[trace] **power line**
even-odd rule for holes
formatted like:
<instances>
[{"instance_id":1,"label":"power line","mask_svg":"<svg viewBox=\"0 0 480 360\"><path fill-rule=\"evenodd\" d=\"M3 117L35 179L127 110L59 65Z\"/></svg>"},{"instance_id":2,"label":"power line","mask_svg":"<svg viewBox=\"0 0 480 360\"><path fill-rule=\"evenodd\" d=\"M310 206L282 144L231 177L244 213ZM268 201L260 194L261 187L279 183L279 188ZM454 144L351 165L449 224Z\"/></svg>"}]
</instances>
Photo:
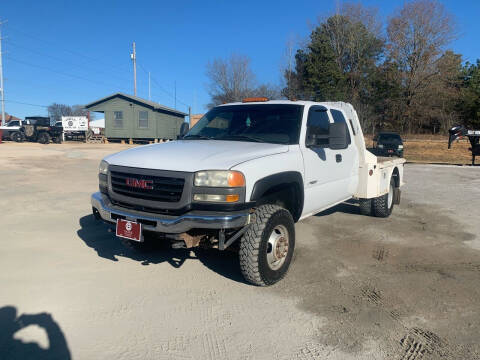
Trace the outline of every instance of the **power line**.
<instances>
[{"instance_id":1,"label":"power line","mask_svg":"<svg viewBox=\"0 0 480 360\"><path fill-rule=\"evenodd\" d=\"M13 46L27 51L31 53L46 57L63 63L67 65L79 68L82 68L88 71L94 71L97 73L101 72L100 73L107 74L109 76L112 76L122 81L127 81L127 79L116 75L114 75L111 73L107 73L108 70L99 71L99 70L91 67L87 67L87 66L69 62L64 59L47 54L40 52L41 51L31 49L17 44L16 42L8 41L8 44Z\"/></svg>"},{"instance_id":2,"label":"power line","mask_svg":"<svg viewBox=\"0 0 480 360\"><path fill-rule=\"evenodd\" d=\"M5 102L7 102L19 104L33 106L39 107L48 108L48 106L44 105L35 104L23 102L21 102L13 100L5 100Z\"/></svg>"},{"instance_id":3,"label":"power line","mask_svg":"<svg viewBox=\"0 0 480 360\"><path fill-rule=\"evenodd\" d=\"M162 85L152 76L151 75L151 80L152 80L154 84L156 84L158 88L173 99L182 104L188 108L189 106L188 104L184 102L179 99L174 95L168 91L164 89ZM137 63L143 71L147 74L149 73L143 66L142 64L137 62Z\"/></svg>"},{"instance_id":4,"label":"power line","mask_svg":"<svg viewBox=\"0 0 480 360\"><path fill-rule=\"evenodd\" d=\"M101 61L97 58L92 57L84 54L80 52L68 49L57 44L53 42L27 33L9 25L9 30L13 30L15 32L23 35L37 41L41 41L47 44L49 44L53 46L58 50L59 49L77 56L80 56L91 61L102 63L106 66L110 68L112 68L112 64L109 64L105 62ZM121 65L113 66L113 68L120 67L126 67L127 65L128 64L123 64Z\"/></svg>"},{"instance_id":5,"label":"power line","mask_svg":"<svg viewBox=\"0 0 480 360\"><path fill-rule=\"evenodd\" d=\"M97 84L97 85L101 85L110 87L113 86L117 88L122 88L115 84L111 83L107 83L100 81L91 80L91 79L75 75L63 72L58 71L50 68L34 64L26 62L22 60L17 59L10 56L6 56L8 59L18 63L37 68L53 72L61 75L86 81Z\"/></svg>"}]
</instances>

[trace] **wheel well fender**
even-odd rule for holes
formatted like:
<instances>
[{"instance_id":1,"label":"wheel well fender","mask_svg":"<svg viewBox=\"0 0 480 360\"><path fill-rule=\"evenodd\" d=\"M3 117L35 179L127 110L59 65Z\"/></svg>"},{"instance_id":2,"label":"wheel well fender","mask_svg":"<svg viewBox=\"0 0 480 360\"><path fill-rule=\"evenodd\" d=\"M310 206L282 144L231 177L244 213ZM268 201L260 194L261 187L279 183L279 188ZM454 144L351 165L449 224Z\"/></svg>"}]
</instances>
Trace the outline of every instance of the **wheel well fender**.
<instances>
[{"instance_id":1,"label":"wheel well fender","mask_svg":"<svg viewBox=\"0 0 480 360\"><path fill-rule=\"evenodd\" d=\"M304 200L304 195L303 178L300 172L292 171L288 171L270 175L259 180L255 183L249 200L258 204L267 203L280 203L290 211L295 222L299 219L303 210Z\"/></svg>"}]
</instances>

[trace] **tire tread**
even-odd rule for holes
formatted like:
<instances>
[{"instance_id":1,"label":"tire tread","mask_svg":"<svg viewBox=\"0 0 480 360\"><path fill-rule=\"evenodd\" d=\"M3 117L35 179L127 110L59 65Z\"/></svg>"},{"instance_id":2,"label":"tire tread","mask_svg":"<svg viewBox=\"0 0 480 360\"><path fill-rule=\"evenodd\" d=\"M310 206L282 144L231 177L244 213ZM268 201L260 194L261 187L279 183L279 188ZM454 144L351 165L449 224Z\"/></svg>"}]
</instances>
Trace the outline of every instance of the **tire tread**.
<instances>
[{"instance_id":1,"label":"tire tread","mask_svg":"<svg viewBox=\"0 0 480 360\"><path fill-rule=\"evenodd\" d=\"M257 208L253 215L253 219L251 220L250 227L246 232L240 242L240 250L239 255L241 271L246 280L255 285L262 286L268 286L280 280L285 276L286 272L282 274L280 278L273 282L262 277L258 260L262 238L262 234L270 219L276 212L283 212L289 216L293 224L293 219L290 213L285 209L277 205L267 204Z\"/></svg>"}]
</instances>

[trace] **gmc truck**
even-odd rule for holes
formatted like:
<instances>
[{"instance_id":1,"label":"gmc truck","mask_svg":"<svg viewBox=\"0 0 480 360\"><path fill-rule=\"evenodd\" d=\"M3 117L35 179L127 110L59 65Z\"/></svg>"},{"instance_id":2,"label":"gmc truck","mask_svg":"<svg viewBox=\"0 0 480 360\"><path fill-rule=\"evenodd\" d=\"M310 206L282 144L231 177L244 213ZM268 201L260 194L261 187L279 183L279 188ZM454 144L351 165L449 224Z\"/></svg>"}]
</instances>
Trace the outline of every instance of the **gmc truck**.
<instances>
[{"instance_id":1,"label":"gmc truck","mask_svg":"<svg viewBox=\"0 0 480 360\"><path fill-rule=\"evenodd\" d=\"M173 247L189 248L203 246L224 250L231 246L239 253L241 272L248 282L261 286L272 285L284 277L292 260L295 246L295 223L352 198L358 201L360 214L388 218L394 206L400 202L400 188L403 184L403 170L405 159L376 157L366 149L363 134L356 111L349 103L273 100L262 98L250 98L238 103L223 104L207 112L190 131L187 124L182 125L180 139L171 142L137 147L104 157L99 166L99 191L90 196L94 217L116 226L116 235L137 246L153 239L170 239Z\"/></svg>"}]
</instances>

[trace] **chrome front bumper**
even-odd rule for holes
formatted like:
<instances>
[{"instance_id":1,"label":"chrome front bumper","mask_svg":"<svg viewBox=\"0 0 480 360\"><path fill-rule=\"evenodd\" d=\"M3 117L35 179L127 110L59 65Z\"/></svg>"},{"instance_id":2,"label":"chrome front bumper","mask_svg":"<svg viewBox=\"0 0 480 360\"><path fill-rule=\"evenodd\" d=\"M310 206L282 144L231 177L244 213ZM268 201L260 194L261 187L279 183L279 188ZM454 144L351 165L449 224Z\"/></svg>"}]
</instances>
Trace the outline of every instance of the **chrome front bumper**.
<instances>
[{"instance_id":1,"label":"chrome front bumper","mask_svg":"<svg viewBox=\"0 0 480 360\"><path fill-rule=\"evenodd\" d=\"M98 192L91 195L91 200L92 208L98 211L98 215L104 220L108 222L115 223L117 218L121 218L142 223L145 230L172 234L183 233L192 229L222 229L239 228L244 226L249 223L249 215L248 211L231 213L195 212L190 212L180 216L174 216L160 215L121 208L112 204L107 197Z\"/></svg>"}]
</instances>

